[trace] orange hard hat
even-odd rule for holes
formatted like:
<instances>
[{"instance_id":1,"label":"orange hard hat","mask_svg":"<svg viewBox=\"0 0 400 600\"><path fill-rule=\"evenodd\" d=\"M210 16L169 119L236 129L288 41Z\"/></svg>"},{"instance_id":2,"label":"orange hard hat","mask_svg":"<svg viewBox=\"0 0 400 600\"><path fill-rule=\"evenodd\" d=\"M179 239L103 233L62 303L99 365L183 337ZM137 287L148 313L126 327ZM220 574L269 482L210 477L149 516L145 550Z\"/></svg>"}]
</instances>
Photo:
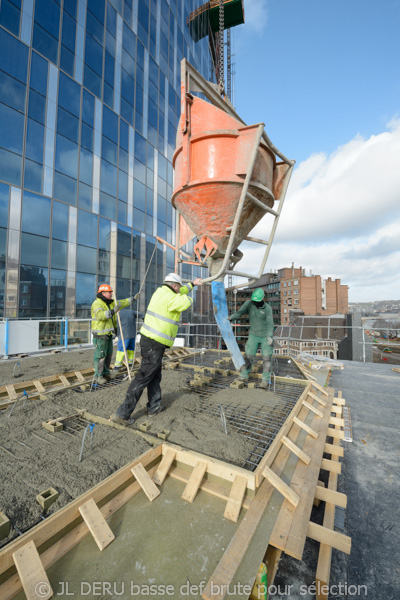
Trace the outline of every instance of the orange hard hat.
<instances>
[{"instance_id":1,"label":"orange hard hat","mask_svg":"<svg viewBox=\"0 0 400 600\"><path fill-rule=\"evenodd\" d=\"M98 289L98 293L105 292L111 292L113 291L110 285L106 284L101 284Z\"/></svg>"}]
</instances>

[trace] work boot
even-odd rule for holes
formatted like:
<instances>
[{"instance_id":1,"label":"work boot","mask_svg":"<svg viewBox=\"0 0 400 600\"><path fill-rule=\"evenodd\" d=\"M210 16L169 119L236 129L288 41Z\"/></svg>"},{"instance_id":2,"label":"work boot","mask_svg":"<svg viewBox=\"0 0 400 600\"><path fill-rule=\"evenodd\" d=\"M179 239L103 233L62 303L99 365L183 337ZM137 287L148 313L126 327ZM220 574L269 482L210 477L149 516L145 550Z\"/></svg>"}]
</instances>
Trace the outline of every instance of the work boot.
<instances>
[{"instance_id":1,"label":"work boot","mask_svg":"<svg viewBox=\"0 0 400 600\"><path fill-rule=\"evenodd\" d=\"M102 385L106 384L107 382L106 378L102 376L99 376L96 381L97 384Z\"/></svg>"},{"instance_id":2,"label":"work boot","mask_svg":"<svg viewBox=\"0 0 400 600\"><path fill-rule=\"evenodd\" d=\"M113 373L119 373L121 369L121 366L114 366Z\"/></svg>"},{"instance_id":3,"label":"work boot","mask_svg":"<svg viewBox=\"0 0 400 600\"><path fill-rule=\"evenodd\" d=\"M129 426L134 424L135 420L133 417L132 419L132 417L126 420L121 418L115 413L113 413L110 417L110 419L108 419L114 423L125 426Z\"/></svg>"},{"instance_id":4,"label":"work boot","mask_svg":"<svg viewBox=\"0 0 400 600\"><path fill-rule=\"evenodd\" d=\"M259 388L263 389L267 389L268 387L268 382L264 380L262 380L260 384Z\"/></svg>"},{"instance_id":5,"label":"work boot","mask_svg":"<svg viewBox=\"0 0 400 600\"><path fill-rule=\"evenodd\" d=\"M155 411L151 412L147 412L147 414L149 417L153 417L157 415L165 410L165 407L160 405Z\"/></svg>"},{"instance_id":6,"label":"work boot","mask_svg":"<svg viewBox=\"0 0 400 600\"><path fill-rule=\"evenodd\" d=\"M243 366L240 370L239 375L239 379L242 381L247 381L249 378L249 374L248 370L244 367Z\"/></svg>"},{"instance_id":7,"label":"work boot","mask_svg":"<svg viewBox=\"0 0 400 600\"><path fill-rule=\"evenodd\" d=\"M116 375L112 373L106 373L108 374L104 374L103 377L107 380L111 380L115 379Z\"/></svg>"}]
</instances>

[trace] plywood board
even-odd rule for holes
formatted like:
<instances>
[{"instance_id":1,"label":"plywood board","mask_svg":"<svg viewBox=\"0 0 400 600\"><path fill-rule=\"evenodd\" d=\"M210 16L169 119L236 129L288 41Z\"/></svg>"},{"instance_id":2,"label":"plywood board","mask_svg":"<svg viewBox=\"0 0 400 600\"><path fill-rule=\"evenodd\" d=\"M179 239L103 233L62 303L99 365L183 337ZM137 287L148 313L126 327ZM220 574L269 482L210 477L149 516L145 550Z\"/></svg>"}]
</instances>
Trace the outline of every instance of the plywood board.
<instances>
[{"instance_id":1,"label":"plywood board","mask_svg":"<svg viewBox=\"0 0 400 600\"><path fill-rule=\"evenodd\" d=\"M100 551L107 547L115 538L115 537L94 500L92 498L79 507L79 510Z\"/></svg>"},{"instance_id":2,"label":"plywood board","mask_svg":"<svg viewBox=\"0 0 400 600\"><path fill-rule=\"evenodd\" d=\"M18 549L13 555L13 559L18 572L19 577L26 596L27 600L37 600L39 597L45 600L53 596L53 591L34 543L35 542L31 541L24 546Z\"/></svg>"}]
</instances>

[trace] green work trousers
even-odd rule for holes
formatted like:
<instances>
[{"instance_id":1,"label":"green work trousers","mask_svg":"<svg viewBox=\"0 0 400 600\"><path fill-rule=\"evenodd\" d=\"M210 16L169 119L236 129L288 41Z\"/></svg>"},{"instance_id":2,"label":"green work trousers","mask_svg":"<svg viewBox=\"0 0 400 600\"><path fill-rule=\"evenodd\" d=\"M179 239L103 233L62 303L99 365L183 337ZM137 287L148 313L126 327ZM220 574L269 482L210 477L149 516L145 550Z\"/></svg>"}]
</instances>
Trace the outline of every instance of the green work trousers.
<instances>
[{"instance_id":1,"label":"green work trousers","mask_svg":"<svg viewBox=\"0 0 400 600\"><path fill-rule=\"evenodd\" d=\"M268 344L267 337L261 337L250 334L249 335L245 350L245 364L241 371L241 378L248 379L249 374L257 353L259 346L261 346L261 351L263 358L263 368L262 379L265 381L269 381L271 374L271 357L273 353L273 345Z\"/></svg>"},{"instance_id":2,"label":"green work trousers","mask_svg":"<svg viewBox=\"0 0 400 600\"><path fill-rule=\"evenodd\" d=\"M112 336L108 336L104 339L97 337L93 337L93 342L95 347L94 360L95 378L110 374L110 367L112 356L113 351Z\"/></svg>"}]
</instances>

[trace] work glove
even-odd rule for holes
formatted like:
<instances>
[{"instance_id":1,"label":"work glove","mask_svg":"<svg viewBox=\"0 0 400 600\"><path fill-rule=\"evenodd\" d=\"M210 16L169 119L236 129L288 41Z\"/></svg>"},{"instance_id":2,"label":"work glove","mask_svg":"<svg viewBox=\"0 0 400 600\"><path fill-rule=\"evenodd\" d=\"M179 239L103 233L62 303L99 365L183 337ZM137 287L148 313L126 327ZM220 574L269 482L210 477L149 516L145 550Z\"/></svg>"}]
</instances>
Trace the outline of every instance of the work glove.
<instances>
[{"instance_id":1,"label":"work glove","mask_svg":"<svg viewBox=\"0 0 400 600\"><path fill-rule=\"evenodd\" d=\"M121 310L121 305L120 307L119 303L116 303L113 309L111 309L111 316L115 315L117 313Z\"/></svg>"},{"instance_id":2,"label":"work glove","mask_svg":"<svg viewBox=\"0 0 400 600\"><path fill-rule=\"evenodd\" d=\"M232 317L230 316L228 316L227 319L230 323L232 321Z\"/></svg>"},{"instance_id":3,"label":"work glove","mask_svg":"<svg viewBox=\"0 0 400 600\"><path fill-rule=\"evenodd\" d=\"M267 343L270 345L274 344L273 343L273 338L271 337L267 337Z\"/></svg>"},{"instance_id":4,"label":"work glove","mask_svg":"<svg viewBox=\"0 0 400 600\"><path fill-rule=\"evenodd\" d=\"M137 301L139 299L139 295L141 294L138 293L133 296L129 298L129 301L132 306L133 302Z\"/></svg>"}]
</instances>

